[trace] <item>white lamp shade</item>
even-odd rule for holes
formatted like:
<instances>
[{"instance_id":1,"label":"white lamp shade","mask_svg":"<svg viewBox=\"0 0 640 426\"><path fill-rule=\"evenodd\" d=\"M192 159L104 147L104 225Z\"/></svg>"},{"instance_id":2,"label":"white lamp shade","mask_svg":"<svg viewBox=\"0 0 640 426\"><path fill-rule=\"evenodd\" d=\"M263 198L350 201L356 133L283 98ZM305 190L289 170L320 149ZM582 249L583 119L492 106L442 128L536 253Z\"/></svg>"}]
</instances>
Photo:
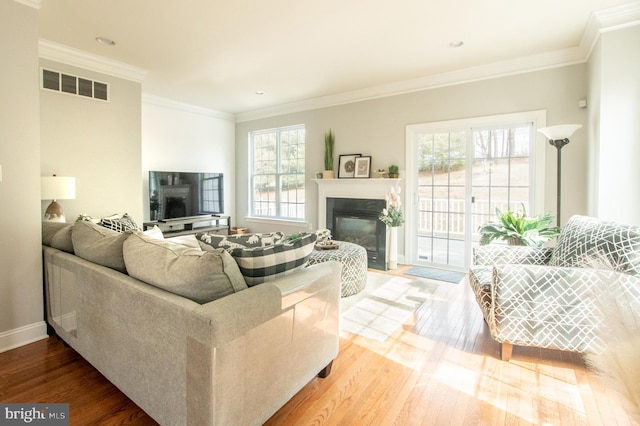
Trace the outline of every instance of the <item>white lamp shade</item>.
<instances>
[{"instance_id":1,"label":"white lamp shade","mask_svg":"<svg viewBox=\"0 0 640 426\"><path fill-rule=\"evenodd\" d=\"M565 125L559 125L542 128L538 129L538 132L542 133L547 139L552 140L562 140L567 139L577 130L582 127L582 125L572 124Z\"/></svg>"},{"instance_id":2,"label":"white lamp shade","mask_svg":"<svg viewBox=\"0 0 640 426\"><path fill-rule=\"evenodd\" d=\"M41 199L46 200L75 199L75 177L66 177L52 176L50 177L41 177Z\"/></svg>"}]
</instances>

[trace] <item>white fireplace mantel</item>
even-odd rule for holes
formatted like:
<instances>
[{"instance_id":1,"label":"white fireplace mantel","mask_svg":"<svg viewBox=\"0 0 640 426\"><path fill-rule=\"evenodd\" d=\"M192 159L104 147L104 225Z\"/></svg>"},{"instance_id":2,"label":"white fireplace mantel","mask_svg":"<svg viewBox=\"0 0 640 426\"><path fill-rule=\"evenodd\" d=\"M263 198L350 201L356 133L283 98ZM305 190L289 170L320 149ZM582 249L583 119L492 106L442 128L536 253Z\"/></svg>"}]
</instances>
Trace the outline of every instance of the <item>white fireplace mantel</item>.
<instances>
[{"instance_id":1,"label":"white fireplace mantel","mask_svg":"<svg viewBox=\"0 0 640 426\"><path fill-rule=\"evenodd\" d=\"M380 199L384 200L386 195L394 188L401 183L402 178L376 178L362 179L353 178L349 179L313 179L318 185L318 228L322 228L326 226L326 202L327 198L342 198L365 199Z\"/></svg>"}]
</instances>

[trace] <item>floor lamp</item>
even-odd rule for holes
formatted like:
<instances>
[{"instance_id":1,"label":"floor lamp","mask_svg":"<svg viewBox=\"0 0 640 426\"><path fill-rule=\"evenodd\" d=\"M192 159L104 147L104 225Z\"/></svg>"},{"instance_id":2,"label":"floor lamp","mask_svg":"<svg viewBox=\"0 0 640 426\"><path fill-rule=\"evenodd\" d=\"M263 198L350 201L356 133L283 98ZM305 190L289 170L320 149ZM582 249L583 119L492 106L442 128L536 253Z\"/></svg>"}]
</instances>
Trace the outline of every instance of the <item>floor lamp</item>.
<instances>
[{"instance_id":1,"label":"floor lamp","mask_svg":"<svg viewBox=\"0 0 640 426\"><path fill-rule=\"evenodd\" d=\"M560 226L561 204L561 150L565 145L569 143L569 137L577 130L582 127L582 125L570 124L565 125L560 125L542 128L537 130L544 135L549 141L549 143L557 149L557 220L557 225Z\"/></svg>"}]
</instances>

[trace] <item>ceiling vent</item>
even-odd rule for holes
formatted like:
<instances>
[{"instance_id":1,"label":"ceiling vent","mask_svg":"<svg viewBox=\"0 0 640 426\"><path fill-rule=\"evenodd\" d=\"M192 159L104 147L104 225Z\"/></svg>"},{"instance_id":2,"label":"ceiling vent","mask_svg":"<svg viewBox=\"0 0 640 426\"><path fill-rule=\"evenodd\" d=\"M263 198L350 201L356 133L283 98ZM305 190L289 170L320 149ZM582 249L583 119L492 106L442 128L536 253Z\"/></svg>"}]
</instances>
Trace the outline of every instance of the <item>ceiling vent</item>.
<instances>
[{"instance_id":1,"label":"ceiling vent","mask_svg":"<svg viewBox=\"0 0 640 426\"><path fill-rule=\"evenodd\" d=\"M42 68L41 88L45 89L73 95L86 97L104 101L109 101L109 85L105 83L50 70Z\"/></svg>"}]
</instances>

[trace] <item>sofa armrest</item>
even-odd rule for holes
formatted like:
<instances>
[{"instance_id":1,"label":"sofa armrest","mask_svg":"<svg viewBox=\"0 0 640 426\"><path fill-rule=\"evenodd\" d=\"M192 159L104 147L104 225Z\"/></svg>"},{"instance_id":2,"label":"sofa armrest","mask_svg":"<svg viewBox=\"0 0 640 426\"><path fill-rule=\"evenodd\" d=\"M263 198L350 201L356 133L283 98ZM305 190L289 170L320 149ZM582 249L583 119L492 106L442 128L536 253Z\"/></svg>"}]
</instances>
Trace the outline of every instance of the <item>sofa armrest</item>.
<instances>
[{"instance_id":1,"label":"sofa armrest","mask_svg":"<svg viewBox=\"0 0 640 426\"><path fill-rule=\"evenodd\" d=\"M311 297L317 296L322 303L339 308L340 288L340 277L341 265L336 262L328 262L306 268L272 282L260 284L197 307L193 311L207 321L211 328L211 335L217 343L227 342L245 334L250 330L277 317L287 310L294 308L296 304Z\"/></svg>"},{"instance_id":2,"label":"sofa armrest","mask_svg":"<svg viewBox=\"0 0 640 426\"><path fill-rule=\"evenodd\" d=\"M549 262L552 252L552 248L542 247L514 246L488 245L473 248L473 265L501 265L508 264L545 265Z\"/></svg>"}]
</instances>

